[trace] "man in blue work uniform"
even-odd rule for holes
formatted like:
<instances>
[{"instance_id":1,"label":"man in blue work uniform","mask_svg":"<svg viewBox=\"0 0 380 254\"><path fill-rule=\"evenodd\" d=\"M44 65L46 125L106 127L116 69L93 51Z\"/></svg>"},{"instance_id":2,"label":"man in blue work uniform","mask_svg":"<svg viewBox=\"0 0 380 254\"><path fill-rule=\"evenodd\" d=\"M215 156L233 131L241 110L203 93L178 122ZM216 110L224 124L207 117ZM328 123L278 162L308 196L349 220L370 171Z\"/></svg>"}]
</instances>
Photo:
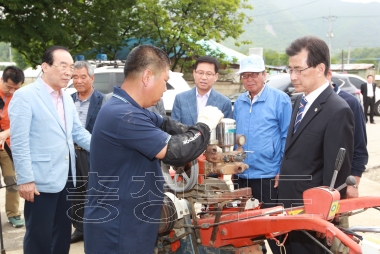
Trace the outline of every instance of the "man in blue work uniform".
<instances>
[{"instance_id":1,"label":"man in blue work uniform","mask_svg":"<svg viewBox=\"0 0 380 254\"><path fill-rule=\"evenodd\" d=\"M124 69L125 78L121 87L115 87L113 97L101 108L92 133L90 173L88 187L88 198L89 202L85 209L84 224L85 250L86 254L97 253L153 253L157 236L163 198L163 178L159 162L160 158L164 163L175 166L181 166L195 159L205 150L210 138L210 130L214 128L224 115L217 107L208 106L198 115L198 123L191 127L183 125L170 119L144 109L157 103L166 89L166 83L169 78L170 59L162 50L150 45L142 45L133 49L127 57Z\"/></svg>"}]
</instances>

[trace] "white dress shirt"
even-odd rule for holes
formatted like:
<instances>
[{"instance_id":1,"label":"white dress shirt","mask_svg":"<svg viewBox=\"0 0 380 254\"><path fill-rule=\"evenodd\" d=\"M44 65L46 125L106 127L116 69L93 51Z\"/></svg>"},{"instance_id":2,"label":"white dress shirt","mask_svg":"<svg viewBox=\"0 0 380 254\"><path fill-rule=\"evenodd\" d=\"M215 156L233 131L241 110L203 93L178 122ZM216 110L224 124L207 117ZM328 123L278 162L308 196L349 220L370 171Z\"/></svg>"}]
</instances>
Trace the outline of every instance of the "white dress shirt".
<instances>
[{"instance_id":1,"label":"white dress shirt","mask_svg":"<svg viewBox=\"0 0 380 254\"><path fill-rule=\"evenodd\" d=\"M373 91L373 85L368 83L367 84L367 97L373 97L374 96Z\"/></svg>"},{"instance_id":2,"label":"white dress shirt","mask_svg":"<svg viewBox=\"0 0 380 254\"><path fill-rule=\"evenodd\" d=\"M320 94L330 85L328 81L325 81L327 82L315 90L310 93L306 96L305 97L307 101L307 103L304 110L302 115L302 119L306 114L308 110L313 103Z\"/></svg>"}]
</instances>

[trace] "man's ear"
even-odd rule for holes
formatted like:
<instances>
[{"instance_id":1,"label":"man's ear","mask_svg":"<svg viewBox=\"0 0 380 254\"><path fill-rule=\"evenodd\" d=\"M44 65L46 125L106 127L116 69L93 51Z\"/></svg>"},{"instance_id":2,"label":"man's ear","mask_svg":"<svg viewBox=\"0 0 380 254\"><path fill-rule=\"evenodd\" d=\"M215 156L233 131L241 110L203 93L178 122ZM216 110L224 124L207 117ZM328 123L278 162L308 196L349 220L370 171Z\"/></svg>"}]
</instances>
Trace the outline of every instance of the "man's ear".
<instances>
[{"instance_id":1,"label":"man's ear","mask_svg":"<svg viewBox=\"0 0 380 254\"><path fill-rule=\"evenodd\" d=\"M214 80L215 83L218 79L219 75L217 72L214 77L215 82Z\"/></svg>"},{"instance_id":2,"label":"man's ear","mask_svg":"<svg viewBox=\"0 0 380 254\"><path fill-rule=\"evenodd\" d=\"M41 65L41 68L43 72L47 72L46 71L49 66L49 64L45 62L44 61Z\"/></svg>"},{"instance_id":3,"label":"man's ear","mask_svg":"<svg viewBox=\"0 0 380 254\"><path fill-rule=\"evenodd\" d=\"M325 71L326 67L325 64L321 63L319 63L316 67L316 68L318 71L318 77L325 76Z\"/></svg>"},{"instance_id":4,"label":"man's ear","mask_svg":"<svg viewBox=\"0 0 380 254\"><path fill-rule=\"evenodd\" d=\"M151 78L153 78L153 74L151 70L148 69L144 70L144 71L142 75L142 81L145 87L147 87Z\"/></svg>"}]
</instances>

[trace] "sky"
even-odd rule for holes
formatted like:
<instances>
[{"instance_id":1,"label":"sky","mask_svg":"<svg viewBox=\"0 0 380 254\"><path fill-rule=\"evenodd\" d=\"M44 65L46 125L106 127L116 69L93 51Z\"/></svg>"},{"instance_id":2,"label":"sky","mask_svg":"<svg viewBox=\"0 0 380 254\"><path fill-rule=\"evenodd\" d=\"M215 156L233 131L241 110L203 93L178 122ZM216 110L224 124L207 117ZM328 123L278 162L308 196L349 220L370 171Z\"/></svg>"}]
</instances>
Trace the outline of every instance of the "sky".
<instances>
[{"instance_id":1,"label":"sky","mask_svg":"<svg viewBox=\"0 0 380 254\"><path fill-rule=\"evenodd\" d=\"M363 3L378 2L380 3L380 0L341 0L344 2L348 2Z\"/></svg>"}]
</instances>

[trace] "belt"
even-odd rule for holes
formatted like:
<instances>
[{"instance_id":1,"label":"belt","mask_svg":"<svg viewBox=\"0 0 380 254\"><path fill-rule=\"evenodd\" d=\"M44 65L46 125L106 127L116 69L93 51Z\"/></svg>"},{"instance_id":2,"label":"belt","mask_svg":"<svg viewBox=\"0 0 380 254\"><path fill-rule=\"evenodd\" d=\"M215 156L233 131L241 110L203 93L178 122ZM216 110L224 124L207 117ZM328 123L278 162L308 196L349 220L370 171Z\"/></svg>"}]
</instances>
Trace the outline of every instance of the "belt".
<instances>
[{"instance_id":1,"label":"belt","mask_svg":"<svg viewBox=\"0 0 380 254\"><path fill-rule=\"evenodd\" d=\"M85 151L85 149L75 144L74 143L74 147L76 150L80 150Z\"/></svg>"}]
</instances>

